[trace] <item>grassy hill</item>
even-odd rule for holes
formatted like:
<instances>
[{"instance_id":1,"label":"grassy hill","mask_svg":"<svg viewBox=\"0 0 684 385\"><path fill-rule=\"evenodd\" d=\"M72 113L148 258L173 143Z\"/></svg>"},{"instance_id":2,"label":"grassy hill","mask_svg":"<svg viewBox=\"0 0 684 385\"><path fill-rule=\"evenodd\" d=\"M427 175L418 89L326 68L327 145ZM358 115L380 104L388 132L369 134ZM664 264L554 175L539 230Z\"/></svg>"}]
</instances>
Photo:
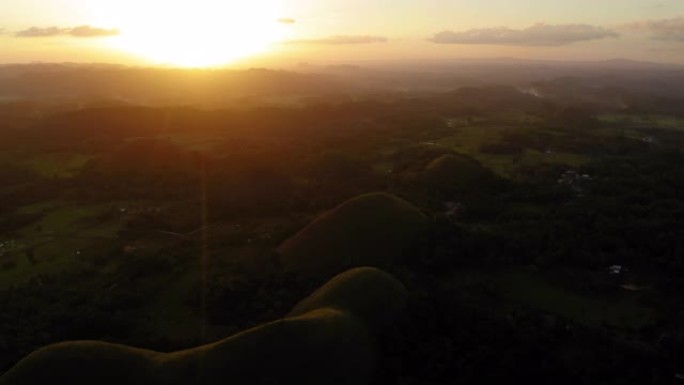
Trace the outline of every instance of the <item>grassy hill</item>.
<instances>
[{"instance_id":1,"label":"grassy hill","mask_svg":"<svg viewBox=\"0 0 684 385\"><path fill-rule=\"evenodd\" d=\"M423 213L406 201L386 193L371 193L350 200L322 215L298 233L279 246L278 250L285 268L295 272L324 275L336 273L350 267L367 265L376 266L396 263L410 247L421 235L427 224L427 219Z\"/></svg>"},{"instance_id":2,"label":"grassy hill","mask_svg":"<svg viewBox=\"0 0 684 385\"><path fill-rule=\"evenodd\" d=\"M302 384L364 384L370 382L374 369L375 357L369 325L395 317L402 309L408 297L403 285L387 274L371 268L362 268L347 272L332 280L310 297L301 302L287 318L253 328L217 342L182 351L167 354L97 341L65 342L42 348L27 357L0 379L0 385L57 383L114 385L127 384L247 384L297 383ZM366 296L366 289L373 289L370 296Z\"/></svg>"},{"instance_id":3,"label":"grassy hill","mask_svg":"<svg viewBox=\"0 0 684 385\"><path fill-rule=\"evenodd\" d=\"M440 195L447 195L457 193L477 193L490 188L496 183L496 177L492 172L473 159L461 155L446 154L430 162L418 176L418 183L422 184L425 188L434 193Z\"/></svg>"}]
</instances>

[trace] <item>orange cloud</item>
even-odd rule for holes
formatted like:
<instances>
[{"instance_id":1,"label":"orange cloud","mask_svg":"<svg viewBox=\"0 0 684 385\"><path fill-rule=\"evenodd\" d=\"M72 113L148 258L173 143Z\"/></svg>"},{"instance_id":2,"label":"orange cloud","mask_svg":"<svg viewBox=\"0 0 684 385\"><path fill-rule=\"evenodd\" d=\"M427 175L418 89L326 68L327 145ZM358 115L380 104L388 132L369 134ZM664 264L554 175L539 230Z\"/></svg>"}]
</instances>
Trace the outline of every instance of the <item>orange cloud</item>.
<instances>
[{"instance_id":1,"label":"orange cloud","mask_svg":"<svg viewBox=\"0 0 684 385\"><path fill-rule=\"evenodd\" d=\"M560 46L583 41L587 41L619 36L616 32L600 27L582 24L552 25L541 23L525 29L513 29L505 27L474 29L459 32L445 31L435 34L429 41L440 44L461 44L494 45L541 46Z\"/></svg>"},{"instance_id":2,"label":"orange cloud","mask_svg":"<svg viewBox=\"0 0 684 385\"><path fill-rule=\"evenodd\" d=\"M294 40L286 43L291 44L308 44L331 45L347 45L362 44L385 43L389 40L381 36L359 35L360 36L344 35L338 35L325 38L317 39Z\"/></svg>"},{"instance_id":3,"label":"orange cloud","mask_svg":"<svg viewBox=\"0 0 684 385\"><path fill-rule=\"evenodd\" d=\"M70 28L50 27L44 28L38 27L34 27L14 33L16 37L25 38L37 38L44 37L65 36L63 35L82 38L105 37L118 35L119 31L115 29L105 29L92 27L87 25Z\"/></svg>"}]
</instances>

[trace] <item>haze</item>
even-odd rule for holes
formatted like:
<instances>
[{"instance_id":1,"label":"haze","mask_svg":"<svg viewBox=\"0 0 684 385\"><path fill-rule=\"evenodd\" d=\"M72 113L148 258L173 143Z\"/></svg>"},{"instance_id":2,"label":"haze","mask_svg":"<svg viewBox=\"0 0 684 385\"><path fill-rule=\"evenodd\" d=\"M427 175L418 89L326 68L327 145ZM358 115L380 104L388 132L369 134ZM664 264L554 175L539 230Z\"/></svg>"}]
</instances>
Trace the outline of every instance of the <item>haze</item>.
<instances>
[{"instance_id":1,"label":"haze","mask_svg":"<svg viewBox=\"0 0 684 385\"><path fill-rule=\"evenodd\" d=\"M473 0L385 1L367 2L363 1L259 0L239 4L212 0L192 1L175 1L31 0L4 0L0 5L0 62L103 62L139 65L162 64L176 66L204 67L222 65L286 65L303 61L318 63L405 59L420 60L505 57L562 60L602 60L619 58L674 63L684 63L684 2L673 0L608 0L599 2L588 0L551 1L539 0L520 2L500 0L483 2Z\"/></svg>"}]
</instances>

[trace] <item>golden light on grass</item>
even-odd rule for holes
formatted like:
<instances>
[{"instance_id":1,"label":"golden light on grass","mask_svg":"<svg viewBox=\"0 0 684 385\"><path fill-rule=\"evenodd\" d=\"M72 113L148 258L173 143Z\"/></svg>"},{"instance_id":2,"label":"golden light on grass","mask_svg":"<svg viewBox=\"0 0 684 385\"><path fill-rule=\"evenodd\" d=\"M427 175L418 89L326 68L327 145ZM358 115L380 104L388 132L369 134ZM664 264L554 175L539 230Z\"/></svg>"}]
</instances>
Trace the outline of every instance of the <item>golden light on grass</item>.
<instances>
[{"instance_id":1,"label":"golden light on grass","mask_svg":"<svg viewBox=\"0 0 684 385\"><path fill-rule=\"evenodd\" d=\"M109 41L116 48L146 58L160 64L188 67L207 67L228 64L236 60L268 50L270 45L285 38L288 26L277 21L282 17L280 0L254 0L246 1L224 0L128 0L106 1L102 0L92 5L94 16L100 24L118 28L122 33Z\"/></svg>"}]
</instances>

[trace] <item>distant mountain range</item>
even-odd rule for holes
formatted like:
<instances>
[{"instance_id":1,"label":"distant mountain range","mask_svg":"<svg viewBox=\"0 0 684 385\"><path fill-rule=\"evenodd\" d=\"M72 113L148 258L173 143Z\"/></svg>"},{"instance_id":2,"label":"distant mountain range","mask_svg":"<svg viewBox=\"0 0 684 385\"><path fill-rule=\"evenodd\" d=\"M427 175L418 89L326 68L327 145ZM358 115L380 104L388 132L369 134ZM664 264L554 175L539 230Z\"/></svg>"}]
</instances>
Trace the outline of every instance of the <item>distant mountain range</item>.
<instances>
[{"instance_id":1,"label":"distant mountain range","mask_svg":"<svg viewBox=\"0 0 684 385\"><path fill-rule=\"evenodd\" d=\"M684 93L684 66L680 65L636 61L621 59L593 62L588 61L574 62L527 60L507 58L467 59L442 61L366 62L362 65L352 64L318 65L302 63L295 67L281 70L263 69L236 70L232 69L212 69L202 70L138 67L98 63L37 63L0 65L0 102L21 101L63 102L80 104L98 102L152 105L191 105L207 107L245 106L269 104L278 105L295 105L304 101L356 100L379 95L399 97L410 97L422 94L447 92L463 87L503 85L526 89L544 84L553 84L556 93L560 85L574 83L572 92L578 92L576 84L581 83L596 88L618 89L625 92L656 97L681 98ZM570 83L558 79L576 79Z\"/></svg>"}]
</instances>

